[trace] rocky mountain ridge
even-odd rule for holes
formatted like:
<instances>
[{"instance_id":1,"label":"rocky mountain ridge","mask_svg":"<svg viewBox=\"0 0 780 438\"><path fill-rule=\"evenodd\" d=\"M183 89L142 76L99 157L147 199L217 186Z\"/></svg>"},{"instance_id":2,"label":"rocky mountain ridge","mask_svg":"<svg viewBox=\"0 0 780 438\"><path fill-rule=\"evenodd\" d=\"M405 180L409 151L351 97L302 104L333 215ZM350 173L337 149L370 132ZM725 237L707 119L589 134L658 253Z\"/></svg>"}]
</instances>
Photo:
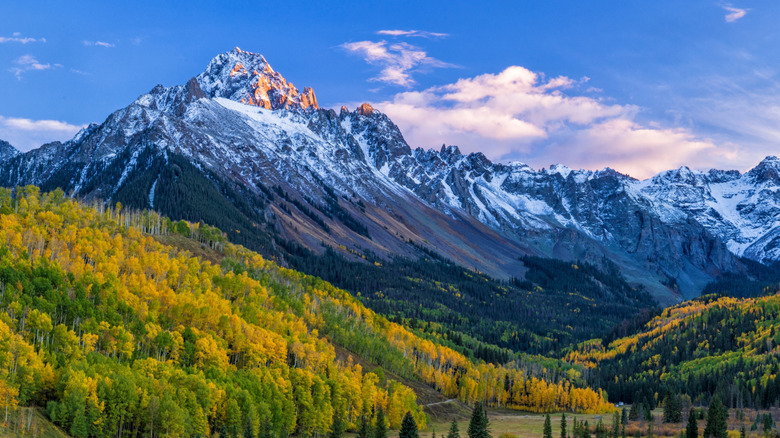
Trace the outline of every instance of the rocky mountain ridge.
<instances>
[{"instance_id":1,"label":"rocky mountain ridge","mask_svg":"<svg viewBox=\"0 0 780 438\"><path fill-rule=\"evenodd\" d=\"M353 111L320 109L310 88L300 92L271 67L262 55L236 49L213 58L205 71L181 86L157 86L99 124L90 125L68 142L47 144L35 150L9 158L0 164L0 185L37 184L48 190L57 187L82 198L97 198L137 208L155 208L169 215L194 220L225 220L232 225L223 229L249 245L276 252L276 240L249 236L269 233L318 253L329 247L350 257L418 257L422 249L433 250L462 265L501 278L522 277L521 255L534 255L617 265L628 279L646 287L663 302L670 302L696 295L707 282L721 274L743 270L738 255L764 262L780 261L780 196L776 158L769 157L750 172L722 171L699 172L683 168L640 181L610 169L586 171L557 166L537 171L522 163L493 163L480 153L464 155L453 145L437 150L411 149L396 125L386 116L366 103Z\"/></svg>"}]
</instances>

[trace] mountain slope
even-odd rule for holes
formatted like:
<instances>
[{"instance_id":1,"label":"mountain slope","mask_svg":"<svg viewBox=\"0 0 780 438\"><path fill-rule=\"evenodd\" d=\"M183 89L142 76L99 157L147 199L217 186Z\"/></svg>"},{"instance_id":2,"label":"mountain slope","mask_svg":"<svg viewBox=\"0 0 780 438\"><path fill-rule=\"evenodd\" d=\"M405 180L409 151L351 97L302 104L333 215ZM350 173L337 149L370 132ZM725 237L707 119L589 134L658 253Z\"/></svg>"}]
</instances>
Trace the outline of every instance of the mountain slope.
<instances>
[{"instance_id":1,"label":"mountain slope","mask_svg":"<svg viewBox=\"0 0 780 438\"><path fill-rule=\"evenodd\" d=\"M375 256L386 262L396 256L416 258L424 254L420 249L432 250L465 267L502 279L522 277L527 270L519 258L529 255L584 261L603 267L614 263L631 282L642 285L665 304L696 295L706 283L726 272L744 272L744 267L731 251L765 262L777 257L778 210L777 187L770 159L740 179L741 188L753 184L738 200L719 186L708 189L706 200L723 220L717 223L709 219L716 213L697 214L691 203L674 203L663 191L672 187L663 177L641 182L611 170L577 172L558 165L538 172L525 165L491 163L482 153L463 155L454 147L444 147L439 151L412 150L389 118L365 103L354 111L319 109L312 89L301 92L271 68L261 55L235 49L214 58L204 72L181 86L155 88L99 125L91 125L68 142L49 144L0 164L0 185L36 184L48 190L57 187L82 198L119 202L137 208L154 208L169 216L220 225L233 239L281 260L302 250L321 254L330 247L352 261ZM718 182L735 172L720 172ZM737 215L726 212L736 202ZM679 190L692 186L685 181Z\"/></svg>"},{"instance_id":2,"label":"mountain slope","mask_svg":"<svg viewBox=\"0 0 780 438\"><path fill-rule=\"evenodd\" d=\"M635 334L612 341L608 345L598 339L581 344L569 353L566 359L592 368L589 381L593 384L604 384L612 401L639 402L654 407L663 395L670 391L677 394L687 394L696 402L707 403L715 393L730 407L763 409L775 405L780 398L780 380L777 376L780 369L777 357L780 352L780 293L776 292L767 296L743 299L710 295L666 309L638 330ZM768 292L777 291L780 285L776 284Z\"/></svg>"},{"instance_id":3,"label":"mountain slope","mask_svg":"<svg viewBox=\"0 0 780 438\"><path fill-rule=\"evenodd\" d=\"M15 192L0 188L0 383L6 403L45 407L50 418L73 436L118 436L161 433L192 436L277 434L324 435L338 423L353 430L362 416L383 408L390 426L398 428L404 412L411 411L421 426L426 420L410 387L383 378L382 371L368 372L348 360L337 360L337 345L395 374L427 384L451 398L535 411L572 410L582 412L610 411L603 394L584 387L577 366L562 370L515 363L505 366L472 361L453 350L415 335L412 331L373 313L350 295L317 278L283 268L246 249L226 242L221 232L205 225L174 223L154 213L88 207L65 197L61 190L42 195L30 185ZM188 252L159 243L151 236L169 237L172 231L220 253L220 266L192 257Z\"/></svg>"}]
</instances>

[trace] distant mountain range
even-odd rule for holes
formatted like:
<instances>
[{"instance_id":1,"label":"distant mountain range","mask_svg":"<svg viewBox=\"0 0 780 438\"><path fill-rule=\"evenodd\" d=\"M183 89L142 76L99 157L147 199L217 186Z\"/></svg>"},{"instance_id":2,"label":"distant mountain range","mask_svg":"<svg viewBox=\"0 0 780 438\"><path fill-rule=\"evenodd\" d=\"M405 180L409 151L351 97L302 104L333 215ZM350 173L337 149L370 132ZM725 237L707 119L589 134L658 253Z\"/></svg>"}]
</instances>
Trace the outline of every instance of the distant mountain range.
<instances>
[{"instance_id":1,"label":"distant mountain range","mask_svg":"<svg viewBox=\"0 0 780 438\"><path fill-rule=\"evenodd\" d=\"M595 171L574 170L558 165L537 171L522 163L493 163L480 153L464 155L453 145L437 150L411 149L392 120L366 103L354 110L319 109L314 91L306 87L302 92L272 69L263 56L236 48L213 59L204 72L178 87L157 86L99 124L90 125L66 143L54 142L23 154L0 142L0 186L35 184L47 191L58 187L83 199L100 199L134 208L152 208L172 217L204 222L221 227L232 239L284 261L285 255L302 249L322 254L328 247L353 260L413 257L432 250L459 264L501 279L523 277L522 255L532 255L616 265L629 281L643 285L663 304L698 295L704 285L723 274L747 272L743 257L767 264L780 261L780 159L768 157L747 173L715 170L700 172L684 167L641 181L610 169Z\"/></svg>"}]
</instances>

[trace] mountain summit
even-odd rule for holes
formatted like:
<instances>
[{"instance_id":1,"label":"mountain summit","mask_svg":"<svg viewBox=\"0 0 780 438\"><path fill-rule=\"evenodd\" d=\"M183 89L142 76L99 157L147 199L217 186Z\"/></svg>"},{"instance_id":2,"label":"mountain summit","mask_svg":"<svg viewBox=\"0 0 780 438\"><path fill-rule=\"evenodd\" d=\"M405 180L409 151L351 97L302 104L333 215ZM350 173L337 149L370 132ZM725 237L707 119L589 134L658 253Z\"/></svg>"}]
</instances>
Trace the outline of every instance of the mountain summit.
<instances>
[{"instance_id":1,"label":"mountain summit","mask_svg":"<svg viewBox=\"0 0 780 438\"><path fill-rule=\"evenodd\" d=\"M206 95L211 98L222 97L242 103L274 110L295 108L306 109L310 108L315 109L319 108L314 92L311 88L305 87L302 93L291 83L287 81L282 75L275 71L261 54L244 51L237 47L230 51L219 55L210 62L205 71L196 77L201 88Z\"/></svg>"},{"instance_id":2,"label":"mountain summit","mask_svg":"<svg viewBox=\"0 0 780 438\"><path fill-rule=\"evenodd\" d=\"M586 262L621 271L630 282L643 285L664 304L695 296L712 278L746 269L739 256L770 264L780 259L780 206L776 158L769 157L749 173L713 170L706 173L684 167L641 182L610 169L588 171L556 166L538 171L521 163L493 163L482 153L462 154L454 145L436 150L412 149L397 126L379 110L365 104L352 111L320 109L310 88L301 92L271 68L262 55L235 49L215 57L202 73L181 86L158 86L108 117L101 125L91 125L68 142L50 144L0 162L0 186L35 184L48 191L57 187L85 199L100 199L138 209L151 208L173 218L208 223L227 231L229 239L283 260L305 251L321 254L331 250L353 260L418 257L435 252L460 265L501 279L522 278L526 270L522 256L531 255Z\"/></svg>"}]
</instances>

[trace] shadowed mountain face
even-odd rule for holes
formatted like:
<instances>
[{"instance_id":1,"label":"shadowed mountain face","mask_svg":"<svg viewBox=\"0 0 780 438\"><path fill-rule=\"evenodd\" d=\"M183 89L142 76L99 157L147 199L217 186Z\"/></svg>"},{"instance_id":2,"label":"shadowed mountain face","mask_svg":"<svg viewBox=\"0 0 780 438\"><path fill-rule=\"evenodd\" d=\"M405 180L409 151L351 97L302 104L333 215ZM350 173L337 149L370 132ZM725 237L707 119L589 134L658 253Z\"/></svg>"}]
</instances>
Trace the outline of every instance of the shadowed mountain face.
<instances>
[{"instance_id":1,"label":"shadowed mountain face","mask_svg":"<svg viewBox=\"0 0 780 438\"><path fill-rule=\"evenodd\" d=\"M15 156L19 154L19 151L13 147L10 143L6 142L7 141L0 140L0 163Z\"/></svg>"},{"instance_id":2,"label":"shadowed mountain face","mask_svg":"<svg viewBox=\"0 0 780 438\"><path fill-rule=\"evenodd\" d=\"M234 240L282 259L292 250L289 241L316 253L332 247L349 258L419 256L421 248L435 251L465 267L477 269L499 278L520 277L525 271L520 256L531 255L588 261L598 265L610 259L630 281L645 285L662 303L696 295L707 282L723 273L743 270L735 254L766 262L780 259L778 160L770 157L744 176L734 171L693 172L684 167L642 182L608 169L597 171L574 171L558 165L538 172L523 164L494 164L481 154L462 155L456 147L442 147L441 151L411 149L392 120L366 103L354 111L319 109L311 88L301 92L274 70L261 55L235 49L214 58L205 71L182 86L158 87L110 116L100 125L92 124L67 143L53 143L0 161L0 185L38 184L44 189L60 188L79 197L101 199L137 208L153 208L173 217L212 223L224 229Z\"/></svg>"}]
</instances>

